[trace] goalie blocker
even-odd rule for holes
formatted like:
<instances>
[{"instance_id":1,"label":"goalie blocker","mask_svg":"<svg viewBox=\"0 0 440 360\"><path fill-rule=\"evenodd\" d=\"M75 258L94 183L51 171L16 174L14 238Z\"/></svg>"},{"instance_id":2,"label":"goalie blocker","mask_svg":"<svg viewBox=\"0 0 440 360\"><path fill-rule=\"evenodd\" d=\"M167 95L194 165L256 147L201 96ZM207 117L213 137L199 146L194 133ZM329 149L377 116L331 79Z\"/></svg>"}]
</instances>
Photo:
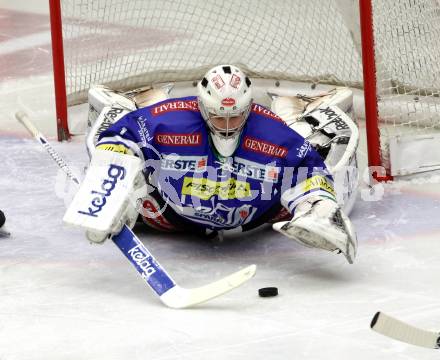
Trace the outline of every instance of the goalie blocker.
<instances>
[{"instance_id":1,"label":"goalie blocker","mask_svg":"<svg viewBox=\"0 0 440 360\"><path fill-rule=\"evenodd\" d=\"M133 227L138 215L136 204L137 197L135 195L138 190L142 191L145 181L141 172L142 162L140 158L131 155L102 150L95 150L85 178L63 218L65 223L85 228L87 237L91 242L101 243L110 235L118 233L126 223L129 228Z\"/></svg>"}]
</instances>

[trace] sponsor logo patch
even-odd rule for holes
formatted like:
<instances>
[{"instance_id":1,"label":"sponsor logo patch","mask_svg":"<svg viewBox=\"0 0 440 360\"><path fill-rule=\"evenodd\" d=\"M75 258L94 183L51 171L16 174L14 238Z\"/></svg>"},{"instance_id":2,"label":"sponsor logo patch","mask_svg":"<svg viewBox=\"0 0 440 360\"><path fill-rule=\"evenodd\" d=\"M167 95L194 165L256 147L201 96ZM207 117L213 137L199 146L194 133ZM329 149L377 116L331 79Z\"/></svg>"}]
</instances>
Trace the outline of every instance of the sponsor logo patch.
<instances>
[{"instance_id":1,"label":"sponsor logo patch","mask_svg":"<svg viewBox=\"0 0 440 360\"><path fill-rule=\"evenodd\" d=\"M266 180L272 181L276 182L278 179L279 172L279 168L275 167L269 167L269 170L267 172Z\"/></svg>"},{"instance_id":2,"label":"sponsor logo patch","mask_svg":"<svg viewBox=\"0 0 440 360\"><path fill-rule=\"evenodd\" d=\"M284 122L280 117L268 109L258 104L253 103L252 106L251 110L253 113L274 119L274 120Z\"/></svg>"},{"instance_id":3,"label":"sponsor logo patch","mask_svg":"<svg viewBox=\"0 0 440 360\"><path fill-rule=\"evenodd\" d=\"M125 146L121 144L109 144L103 143L105 144L98 144L96 148L97 149L105 150L119 153L126 154L132 153L130 149Z\"/></svg>"},{"instance_id":4,"label":"sponsor logo patch","mask_svg":"<svg viewBox=\"0 0 440 360\"><path fill-rule=\"evenodd\" d=\"M198 104L196 100L178 100L176 101L172 101L164 103L163 103L152 108L151 111L152 116L157 116L168 112L175 111L198 111Z\"/></svg>"},{"instance_id":5,"label":"sponsor logo patch","mask_svg":"<svg viewBox=\"0 0 440 360\"><path fill-rule=\"evenodd\" d=\"M216 76L211 79L213 80L211 80L215 87L218 89L222 88L225 84L225 83L221 76L220 75L216 75Z\"/></svg>"},{"instance_id":6,"label":"sponsor logo patch","mask_svg":"<svg viewBox=\"0 0 440 360\"><path fill-rule=\"evenodd\" d=\"M207 163L207 156L188 156L168 155L164 155L161 160L161 169L166 170L178 171L185 172L191 171L196 172L202 172L206 171Z\"/></svg>"},{"instance_id":7,"label":"sponsor logo patch","mask_svg":"<svg viewBox=\"0 0 440 360\"><path fill-rule=\"evenodd\" d=\"M349 127L338 112L336 111L343 111L339 110L341 109L328 107L324 109L322 108L317 109L317 110L320 114L324 114L326 118L327 121L333 120L336 128L338 130L347 130L350 128Z\"/></svg>"},{"instance_id":8,"label":"sponsor logo patch","mask_svg":"<svg viewBox=\"0 0 440 360\"><path fill-rule=\"evenodd\" d=\"M127 111L121 108L113 107L106 113L105 112L105 117L108 118L112 119L113 123L114 121L114 120L118 118L120 114Z\"/></svg>"},{"instance_id":9,"label":"sponsor logo patch","mask_svg":"<svg viewBox=\"0 0 440 360\"><path fill-rule=\"evenodd\" d=\"M265 155L270 156L281 158L285 158L287 156L288 152L287 148L280 146L261 140L260 140L246 136L243 142L243 148L247 150Z\"/></svg>"},{"instance_id":10,"label":"sponsor logo patch","mask_svg":"<svg viewBox=\"0 0 440 360\"><path fill-rule=\"evenodd\" d=\"M153 260L152 255L144 248L140 245L137 245L126 252L142 271L141 275L144 279L148 280L156 271Z\"/></svg>"},{"instance_id":11,"label":"sponsor logo patch","mask_svg":"<svg viewBox=\"0 0 440 360\"><path fill-rule=\"evenodd\" d=\"M172 146L199 146L202 142L202 133L189 133L185 134L167 133L159 133L154 136L154 141L158 144Z\"/></svg>"},{"instance_id":12,"label":"sponsor logo patch","mask_svg":"<svg viewBox=\"0 0 440 360\"><path fill-rule=\"evenodd\" d=\"M237 157L236 157L232 163L232 172L237 175L247 177L258 180L263 181L273 182L277 182L279 177L280 169L279 167L257 163Z\"/></svg>"},{"instance_id":13,"label":"sponsor logo patch","mask_svg":"<svg viewBox=\"0 0 440 360\"><path fill-rule=\"evenodd\" d=\"M315 190L323 190L335 196L335 191L333 187L333 184L325 177L321 175L316 175L304 181L302 184L303 189L304 193L307 192Z\"/></svg>"},{"instance_id":14,"label":"sponsor logo patch","mask_svg":"<svg viewBox=\"0 0 440 360\"><path fill-rule=\"evenodd\" d=\"M234 106L236 103L235 99L231 98L224 98L221 102L222 105L229 107Z\"/></svg>"},{"instance_id":15,"label":"sponsor logo patch","mask_svg":"<svg viewBox=\"0 0 440 360\"><path fill-rule=\"evenodd\" d=\"M92 205L88 207L87 211L83 211L79 210L78 213L84 215L93 217L97 217L107 203L107 199L110 197L118 182L125 178L126 171L124 167L114 164L110 164L107 172L108 178L103 181L99 190L92 190L90 194L94 196L90 203Z\"/></svg>"},{"instance_id":16,"label":"sponsor logo patch","mask_svg":"<svg viewBox=\"0 0 440 360\"><path fill-rule=\"evenodd\" d=\"M238 88L241 82L241 81L240 77L235 74L233 74L230 81L230 85L235 88Z\"/></svg>"},{"instance_id":17,"label":"sponsor logo patch","mask_svg":"<svg viewBox=\"0 0 440 360\"><path fill-rule=\"evenodd\" d=\"M182 195L189 195L197 197L203 200L209 200L212 196L217 195L222 199L236 199L248 197L251 195L250 187L249 183L231 178L225 181L219 182L213 180L202 178L185 177L183 182L182 191Z\"/></svg>"},{"instance_id":18,"label":"sponsor logo patch","mask_svg":"<svg viewBox=\"0 0 440 360\"><path fill-rule=\"evenodd\" d=\"M104 114L104 118L94 136L96 142L98 138L101 133L106 130L113 124L123 116L119 116L121 115L119 114L124 113L123 115L124 115L128 112L123 109L114 107L113 107L105 113Z\"/></svg>"}]
</instances>

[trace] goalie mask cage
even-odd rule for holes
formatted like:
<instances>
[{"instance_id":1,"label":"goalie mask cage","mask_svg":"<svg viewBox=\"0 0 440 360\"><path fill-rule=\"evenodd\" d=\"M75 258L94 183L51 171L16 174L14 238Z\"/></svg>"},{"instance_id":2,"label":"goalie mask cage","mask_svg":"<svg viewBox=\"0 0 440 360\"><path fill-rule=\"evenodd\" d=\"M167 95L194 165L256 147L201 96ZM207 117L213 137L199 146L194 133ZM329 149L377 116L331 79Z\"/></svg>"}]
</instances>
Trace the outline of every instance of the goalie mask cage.
<instances>
[{"instance_id":1,"label":"goalie mask cage","mask_svg":"<svg viewBox=\"0 0 440 360\"><path fill-rule=\"evenodd\" d=\"M50 0L58 133L59 140L70 138L66 107L86 101L88 88L94 84L106 84L116 89L126 89L158 83L199 80L210 67L223 63L231 63L240 66L253 78L273 79L279 83L290 81L316 84L331 84L364 89L369 166L384 166L387 174L376 173L376 179L390 179L392 175L401 175L438 168L440 163L438 152L431 147L440 142L437 135L440 122L439 108L440 68L440 5L438 0L281 0L277 1L257 0L250 1L218 0ZM409 160L408 154L416 152Z\"/></svg>"}]
</instances>

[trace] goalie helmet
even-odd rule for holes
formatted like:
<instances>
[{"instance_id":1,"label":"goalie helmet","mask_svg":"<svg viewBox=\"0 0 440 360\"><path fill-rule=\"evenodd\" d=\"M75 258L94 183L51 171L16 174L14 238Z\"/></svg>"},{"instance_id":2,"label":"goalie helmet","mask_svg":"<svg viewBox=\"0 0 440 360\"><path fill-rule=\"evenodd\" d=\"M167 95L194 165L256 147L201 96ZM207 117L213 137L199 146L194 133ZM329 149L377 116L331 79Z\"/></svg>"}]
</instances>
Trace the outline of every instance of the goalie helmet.
<instances>
[{"instance_id":1,"label":"goalie helmet","mask_svg":"<svg viewBox=\"0 0 440 360\"><path fill-rule=\"evenodd\" d=\"M209 70L198 84L198 102L200 111L209 129L213 145L219 154L224 157L228 157L232 155L238 146L241 132L245 124L250 112L252 101L251 81L240 69L232 65L219 65Z\"/></svg>"}]
</instances>

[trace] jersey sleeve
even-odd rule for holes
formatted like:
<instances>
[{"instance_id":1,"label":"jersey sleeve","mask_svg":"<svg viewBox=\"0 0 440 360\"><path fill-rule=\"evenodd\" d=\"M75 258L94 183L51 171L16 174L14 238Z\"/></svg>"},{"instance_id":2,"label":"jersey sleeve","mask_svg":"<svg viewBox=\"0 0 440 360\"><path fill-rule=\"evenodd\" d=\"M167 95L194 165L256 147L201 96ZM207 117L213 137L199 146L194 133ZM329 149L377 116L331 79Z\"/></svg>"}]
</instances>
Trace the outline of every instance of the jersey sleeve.
<instances>
[{"instance_id":1,"label":"jersey sleeve","mask_svg":"<svg viewBox=\"0 0 440 360\"><path fill-rule=\"evenodd\" d=\"M140 131L139 121L136 120L135 112L131 112L123 117L117 122L101 133L95 148L121 153L134 155L143 159L143 155L140 144L143 142L139 135Z\"/></svg>"},{"instance_id":2,"label":"jersey sleeve","mask_svg":"<svg viewBox=\"0 0 440 360\"><path fill-rule=\"evenodd\" d=\"M293 214L297 205L310 197L319 196L328 198L336 201L336 194L334 189L333 178L326 166L322 158L312 146L305 139L303 143L297 150L296 157L303 157L298 166L291 167L286 169L283 181L283 190L281 196L281 204Z\"/></svg>"}]
</instances>

